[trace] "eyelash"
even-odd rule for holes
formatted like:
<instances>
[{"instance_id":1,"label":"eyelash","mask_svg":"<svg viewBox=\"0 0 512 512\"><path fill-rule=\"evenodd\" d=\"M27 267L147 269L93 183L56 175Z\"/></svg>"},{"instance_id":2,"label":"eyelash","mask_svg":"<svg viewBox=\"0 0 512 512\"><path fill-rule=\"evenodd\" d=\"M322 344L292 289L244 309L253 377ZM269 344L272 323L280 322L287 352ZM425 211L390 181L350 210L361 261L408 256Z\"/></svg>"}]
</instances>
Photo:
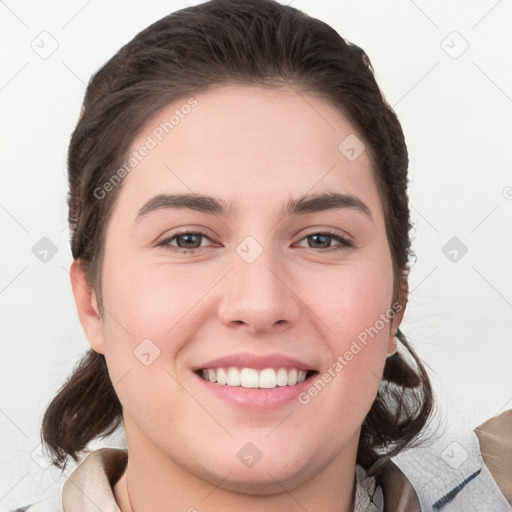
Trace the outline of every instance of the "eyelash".
<instances>
[{"instance_id":1,"label":"eyelash","mask_svg":"<svg viewBox=\"0 0 512 512\"><path fill-rule=\"evenodd\" d=\"M170 245L170 242L179 237L185 235L199 235L204 237L211 241L211 238L205 233L201 231L182 231L172 235L157 243L157 246L161 246L172 252L183 254L193 254L204 247L199 247L191 249L182 248ZM336 246L327 248L317 249L310 247L305 248L318 252L325 252L342 250L346 250L355 246L351 241L329 230L325 230L323 231L317 231L309 233L298 241L301 241L315 235L327 235L339 242L339 246Z\"/></svg>"}]
</instances>

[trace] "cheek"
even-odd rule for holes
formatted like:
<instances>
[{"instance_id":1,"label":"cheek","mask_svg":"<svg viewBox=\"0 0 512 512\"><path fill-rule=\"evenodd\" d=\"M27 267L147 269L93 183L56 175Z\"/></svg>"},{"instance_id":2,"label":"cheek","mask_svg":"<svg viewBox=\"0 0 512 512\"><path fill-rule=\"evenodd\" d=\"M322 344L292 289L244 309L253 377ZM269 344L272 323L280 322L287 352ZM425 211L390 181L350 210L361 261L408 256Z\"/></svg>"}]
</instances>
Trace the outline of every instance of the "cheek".
<instances>
[{"instance_id":1,"label":"cheek","mask_svg":"<svg viewBox=\"0 0 512 512\"><path fill-rule=\"evenodd\" d=\"M311 273L310 279L304 279L302 284L307 303L318 315L323 322L331 340L342 350L348 341L357 338L359 334L375 326L381 335L387 337L390 328L389 321L382 324L381 315L390 314L393 282L391 263L387 264L384 257L380 263L360 261L335 268L327 268L322 271L323 275Z\"/></svg>"},{"instance_id":2,"label":"cheek","mask_svg":"<svg viewBox=\"0 0 512 512\"><path fill-rule=\"evenodd\" d=\"M328 345L330 358L320 378L338 390L329 397L335 410L345 410L350 407L364 416L374 398L380 382L386 358L392 319L395 314L391 308L393 278L391 268L391 262L381 261L380 265L374 262L353 264L331 271L320 280L316 280L316 285L310 285L304 293L308 298L307 303L321 321L324 340Z\"/></svg>"},{"instance_id":3,"label":"cheek","mask_svg":"<svg viewBox=\"0 0 512 512\"><path fill-rule=\"evenodd\" d=\"M170 267L160 266L145 262L139 264L136 259L132 262L127 261L122 270L106 261L104 267L106 276L103 287L103 293L105 305L111 311L109 325L117 331L122 327L129 332L134 343L138 339L150 338L160 340L180 323L180 319L186 317L198 300L211 286L214 276L207 276L198 272L190 272L183 269L171 271Z\"/></svg>"},{"instance_id":4,"label":"cheek","mask_svg":"<svg viewBox=\"0 0 512 512\"><path fill-rule=\"evenodd\" d=\"M189 315L191 307L204 292L196 287L202 284L190 276L180 279L180 273L158 270L150 265L141 265L136 262L127 262L123 266L112 264L116 258L111 258L104 263L103 297L106 310L104 323L105 353L110 376L125 411L149 432L164 422L170 430L179 428L181 419L170 413L187 401L187 395L176 381L175 363L179 352L190 336L190 320ZM203 289L209 283L203 283Z\"/></svg>"},{"instance_id":5,"label":"cheek","mask_svg":"<svg viewBox=\"0 0 512 512\"><path fill-rule=\"evenodd\" d=\"M124 406L136 416L142 411L142 418L166 407L170 409L186 397L182 389L172 376L182 379L184 368L180 367L182 354L197 335L198 326L204 323L212 308L205 298L218 279L218 273L183 265L178 269L137 259L125 260L123 265L116 265L113 251L104 264L103 299L107 312L104 323L105 353L112 382L117 383L116 391Z\"/></svg>"},{"instance_id":6,"label":"cheek","mask_svg":"<svg viewBox=\"0 0 512 512\"><path fill-rule=\"evenodd\" d=\"M103 299L108 312L106 325L108 338L115 341L124 340L122 346L131 345L133 349L143 340L149 338L167 352L178 349L175 344L164 343L164 339L185 339L192 334L185 330L194 317L197 325L200 320L199 315L211 314L215 307L209 300L202 301L217 281L220 268L213 272L211 267L200 265L180 265L175 268L161 263L153 263L137 258L125 258L122 265L115 263L120 261L112 250L110 256L104 260ZM383 251L379 251L379 257L358 258L339 265L305 265L288 275L288 280L294 292L304 304L305 315L301 322L318 321L318 329L326 334L332 353L341 354L346 350L352 340L364 338L366 330L375 326L381 314L389 310L391 303L393 279L390 259L383 256ZM389 332L389 324L383 329L380 322L377 326L379 333L370 339L384 339ZM308 309L313 312L313 316L307 314ZM384 344L372 343L371 347ZM289 300L298 300L291 296Z\"/></svg>"}]
</instances>

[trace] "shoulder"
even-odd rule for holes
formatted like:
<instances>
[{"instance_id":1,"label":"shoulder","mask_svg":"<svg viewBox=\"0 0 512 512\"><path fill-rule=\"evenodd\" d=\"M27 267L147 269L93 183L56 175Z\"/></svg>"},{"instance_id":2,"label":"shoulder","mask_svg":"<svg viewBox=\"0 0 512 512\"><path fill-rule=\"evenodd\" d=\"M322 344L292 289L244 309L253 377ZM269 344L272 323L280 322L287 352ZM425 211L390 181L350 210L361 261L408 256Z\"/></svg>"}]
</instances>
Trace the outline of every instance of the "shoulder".
<instances>
[{"instance_id":1,"label":"shoulder","mask_svg":"<svg viewBox=\"0 0 512 512\"><path fill-rule=\"evenodd\" d=\"M458 431L448 431L436 436L433 440L404 452L393 459L411 482L418 495L423 510L433 510L452 511L469 510L503 512L512 511L509 476L512 464L510 459L512 451L512 411L507 411L501 415L487 421L474 430Z\"/></svg>"},{"instance_id":2,"label":"shoulder","mask_svg":"<svg viewBox=\"0 0 512 512\"><path fill-rule=\"evenodd\" d=\"M512 409L504 412L498 416L491 418L476 428L475 433L478 439L482 456L484 462L503 494L510 503L512 503L512 480L510 476L512 473Z\"/></svg>"},{"instance_id":3,"label":"shoulder","mask_svg":"<svg viewBox=\"0 0 512 512\"><path fill-rule=\"evenodd\" d=\"M117 480L124 470L127 462L127 450L107 447L94 450L84 450L78 464L67 476L64 481L59 481L46 492L46 498L9 510L0 509L0 512L63 512L67 510L78 512L90 510L89 502L105 504L111 506L102 509L115 510L115 502L113 498L111 485Z\"/></svg>"},{"instance_id":4,"label":"shoulder","mask_svg":"<svg viewBox=\"0 0 512 512\"><path fill-rule=\"evenodd\" d=\"M94 451L74 470L64 484L62 494L62 500L65 510L72 510L78 512L89 510L89 502L102 503L102 510L118 510L114 497L113 486L126 468L128 454L126 449L110 448L106 447Z\"/></svg>"}]
</instances>

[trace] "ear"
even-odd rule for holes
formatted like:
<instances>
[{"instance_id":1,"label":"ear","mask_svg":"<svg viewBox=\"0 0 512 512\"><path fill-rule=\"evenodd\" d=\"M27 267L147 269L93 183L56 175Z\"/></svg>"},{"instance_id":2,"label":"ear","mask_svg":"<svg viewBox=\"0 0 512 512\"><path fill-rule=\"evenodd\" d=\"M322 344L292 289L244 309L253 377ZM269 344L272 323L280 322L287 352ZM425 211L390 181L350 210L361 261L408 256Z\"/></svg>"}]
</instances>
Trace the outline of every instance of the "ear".
<instances>
[{"instance_id":1,"label":"ear","mask_svg":"<svg viewBox=\"0 0 512 512\"><path fill-rule=\"evenodd\" d=\"M406 309L408 294L408 277L406 272L402 272L402 281L400 289L400 295L395 303L390 306L394 312L394 316L390 322L389 336L388 341L388 347L387 351L388 357L396 353L398 349L398 340L396 336L397 331L402 321Z\"/></svg>"},{"instance_id":2,"label":"ear","mask_svg":"<svg viewBox=\"0 0 512 512\"><path fill-rule=\"evenodd\" d=\"M102 321L100 316L95 292L90 290L85 277L85 273L82 265L79 260L74 260L70 268L71 283L74 297L80 321L91 348L96 352L105 354L104 340L102 326Z\"/></svg>"}]
</instances>

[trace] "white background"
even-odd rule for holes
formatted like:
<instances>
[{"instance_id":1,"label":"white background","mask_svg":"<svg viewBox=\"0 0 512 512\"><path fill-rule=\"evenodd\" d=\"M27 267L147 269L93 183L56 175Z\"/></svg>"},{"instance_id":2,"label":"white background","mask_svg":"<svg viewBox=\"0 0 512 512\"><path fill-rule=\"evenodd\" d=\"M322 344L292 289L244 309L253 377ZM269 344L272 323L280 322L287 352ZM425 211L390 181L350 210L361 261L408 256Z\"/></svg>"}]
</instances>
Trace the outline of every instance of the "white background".
<instances>
[{"instance_id":1,"label":"white background","mask_svg":"<svg viewBox=\"0 0 512 512\"><path fill-rule=\"evenodd\" d=\"M410 278L410 298L402 329L430 369L437 393L439 418L451 428L470 429L512 405L512 176L510 153L512 130L512 1L363 1L293 0L291 5L329 23L345 38L361 46L370 56L379 85L401 120L410 153L410 197L413 223L413 247L417 256ZM188 1L110 2L87 0L35 2L0 0L1 65L0 70L0 175L0 218L2 238L0 257L1 373L0 380L0 511L39 498L53 480L53 473L44 471L30 455L37 448L43 410L88 346L77 318L67 271L71 262L67 225L65 161L70 135L77 121L86 84L92 74L141 29L174 10L197 3ZM31 251L40 238L49 237L59 251L44 264ZM441 250L455 236L469 249L454 263ZM58 44L56 51L45 60L32 49L44 36L46 49Z\"/></svg>"}]
</instances>

